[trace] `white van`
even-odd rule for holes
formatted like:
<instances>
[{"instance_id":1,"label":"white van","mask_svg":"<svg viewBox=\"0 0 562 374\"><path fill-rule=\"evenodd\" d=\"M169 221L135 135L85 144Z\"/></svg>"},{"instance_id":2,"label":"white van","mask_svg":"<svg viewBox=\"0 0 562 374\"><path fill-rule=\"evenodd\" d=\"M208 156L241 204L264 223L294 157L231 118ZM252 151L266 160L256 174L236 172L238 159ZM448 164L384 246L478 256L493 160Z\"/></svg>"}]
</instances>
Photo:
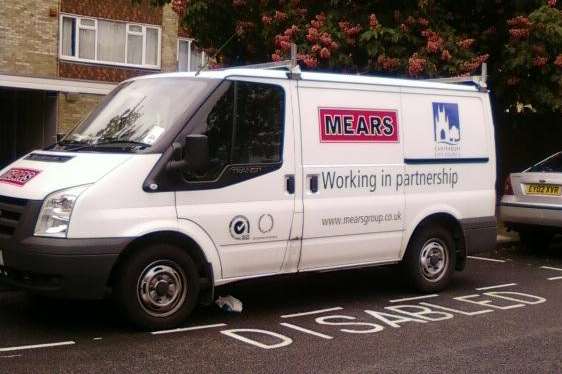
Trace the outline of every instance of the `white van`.
<instances>
[{"instance_id":1,"label":"white van","mask_svg":"<svg viewBox=\"0 0 562 374\"><path fill-rule=\"evenodd\" d=\"M215 286L250 278L309 271L322 271L402 262L417 289L430 293L444 288L455 270L463 270L468 254L495 246L495 149L492 117L487 90L473 86L398 79L260 69L229 69L200 73L174 73L134 78L119 85L94 111L59 143L28 154L0 172L0 278L16 287L58 297L97 299L112 294L131 321L146 329L169 328L184 321L198 302L211 303Z\"/></svg>"}]
</instances>

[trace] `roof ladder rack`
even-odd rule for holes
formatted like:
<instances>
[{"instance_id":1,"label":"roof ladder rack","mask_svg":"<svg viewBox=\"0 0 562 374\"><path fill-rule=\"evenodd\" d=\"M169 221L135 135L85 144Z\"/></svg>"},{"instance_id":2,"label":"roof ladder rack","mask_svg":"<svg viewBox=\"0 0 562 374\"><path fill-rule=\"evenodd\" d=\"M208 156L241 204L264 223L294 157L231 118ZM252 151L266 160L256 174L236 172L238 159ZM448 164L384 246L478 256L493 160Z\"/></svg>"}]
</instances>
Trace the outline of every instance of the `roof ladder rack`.
<instances>
[{"instance_id":1,"label":"roof ladder rack","mask_svg":"<svg viewBox=\"0 0 562 374\"><path fill-rule=\"evenodd\" d=\"M464 76L445 78L428 79L428 81L457 84L471 83L477 86L480 91L487 91L487 63L483 63L481 69L481 75Z\"/></svg>"},{"instance_id":2,"label":"roof ladder rack","mask_svg":"<svg viewBox=\"0 0 562 374\"><path fill-rule=\"evenodd\" d=\"M290 79L300 79L301 70L297 60L297 47L295 43L291 43L291 59L281 61L265 63L236 66L230 67L233 68L256 69L284 69L288 70L287 75Z\"/></svg>"}]
</instances>

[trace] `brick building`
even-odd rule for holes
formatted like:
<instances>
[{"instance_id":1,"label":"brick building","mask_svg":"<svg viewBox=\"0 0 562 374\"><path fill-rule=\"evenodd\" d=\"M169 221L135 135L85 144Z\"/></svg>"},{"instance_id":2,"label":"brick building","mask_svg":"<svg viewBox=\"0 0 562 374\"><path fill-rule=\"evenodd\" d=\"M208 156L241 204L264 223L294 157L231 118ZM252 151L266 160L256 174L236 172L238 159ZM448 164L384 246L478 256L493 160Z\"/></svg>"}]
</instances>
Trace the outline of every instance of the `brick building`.
<instances>
[{"instance_id":1,"label":"brick building","mask_svg":"<svg viewBox=\"0 0 562 374\"><path fill-rule=\"evenodd\" d=\"M58 133L65 133L87 114L116 83L137 75L174 71L187 71L195 69L202 63L204 56L195 49L193 43L179 25L178 18L169 5L162 8L152 7L144 0L139 5L127 0L0 0L0 168L30 150L54 142Z\"/></svg>"}]
</instances>

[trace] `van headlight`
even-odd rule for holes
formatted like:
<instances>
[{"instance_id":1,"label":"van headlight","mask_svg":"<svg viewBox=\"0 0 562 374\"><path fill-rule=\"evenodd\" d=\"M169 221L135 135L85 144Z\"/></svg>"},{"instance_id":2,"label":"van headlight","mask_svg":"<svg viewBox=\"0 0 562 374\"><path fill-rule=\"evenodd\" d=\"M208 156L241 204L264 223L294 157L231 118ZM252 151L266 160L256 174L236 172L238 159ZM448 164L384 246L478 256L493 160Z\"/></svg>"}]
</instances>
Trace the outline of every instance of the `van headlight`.
<instances>
[{"instance_id":1,"label":"van headlight","mask_svg":"<svg viewBox=\"0 0 562 374\"><path fill-rule=\"evenodd\" d=\"M91 185L84 185L58 191L51 194L46 197L43 203L34 232L35 236L66 238L72 212L76 201L82 192L83 192Z\"/></svg>"}]
</instances>

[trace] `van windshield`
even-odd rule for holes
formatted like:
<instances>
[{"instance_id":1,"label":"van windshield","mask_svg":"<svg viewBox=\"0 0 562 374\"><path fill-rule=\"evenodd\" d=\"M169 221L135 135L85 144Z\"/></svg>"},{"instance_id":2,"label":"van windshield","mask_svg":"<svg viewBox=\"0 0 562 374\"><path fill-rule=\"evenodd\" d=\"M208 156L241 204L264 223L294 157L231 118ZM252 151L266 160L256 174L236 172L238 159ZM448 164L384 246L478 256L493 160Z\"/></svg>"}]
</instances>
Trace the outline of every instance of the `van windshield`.
<instances>
[{"instance_id":1,"label":"van windshield","mask_svg":"<svg viewBox=\"0 0 562 374\"><path fill-rule=\"evenodd\" d=\"M533 172L554 173L562 173L562 151L541 162L529 168L526 172Z\"/></svg>"},{"instance_id":2,"label":"van windshield","mask_svg":"<svg viewBox=\"0 0 562 374\"><path fill-rule=\"evenodd\" d=\"M64 137L55 147L58 150L78 151L83 150L127 150L131 151L149 148L179 121L184 119L185 115L202 95L206 96L213 85L208 80L188 78L169 77L167 78L152 78L135 80L123 83L108 95L80 124Z\"/></svg>"}]
</instances>

